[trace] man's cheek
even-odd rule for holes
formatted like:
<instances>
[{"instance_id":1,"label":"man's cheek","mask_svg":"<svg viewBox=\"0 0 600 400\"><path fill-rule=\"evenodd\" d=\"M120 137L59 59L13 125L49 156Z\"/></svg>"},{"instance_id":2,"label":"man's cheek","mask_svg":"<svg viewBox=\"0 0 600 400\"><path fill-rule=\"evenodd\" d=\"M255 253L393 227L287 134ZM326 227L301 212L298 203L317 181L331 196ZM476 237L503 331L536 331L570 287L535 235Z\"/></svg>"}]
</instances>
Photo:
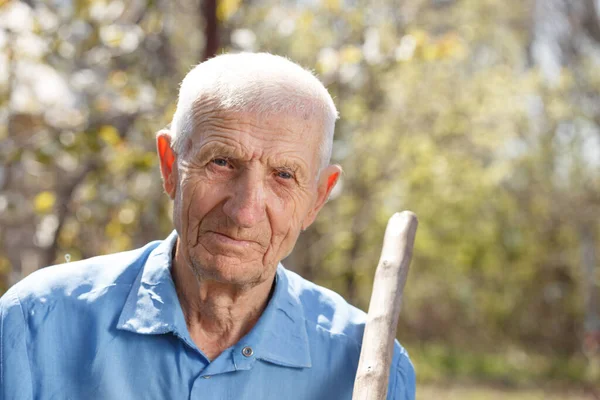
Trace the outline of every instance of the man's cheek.
<instances>
[{"instance_id":1,"label":"man's cheek","mask_svg":"<svg viewBox=\"0 0 600 400\"><path fill-rule=\"evenodd\" d=\"M175 228L180 235L185 234L185 222L182 218L182 206L183 206L181 198L177 196L173 204L173 223Z\"/></svg>"},{"instance_id":2,"label":"man's cheek","mask_svg":"<svg viewBox=\"0 0 600 400\"><path fill-rule=\"evenodd\" d=\"M297 238L298 234L294 229L290 229L288 228L285 232L281 232L277 237L277 242L274 247L276 254L277 258L281 259L287 256L292 250Z\"/></svg>"},{"instance_id":3,"label":"man's cheek","mask_svg":"<svg viewBox=\"0 0 600 400\"><path fill-rule=\"evenodd\" d=\"M193 225L202 218L206 214L206 210L210 209L209 205L210 205L213 199L210 196L210 191L206 190L199 183L188 188L183 198L184 207L183 208L185 218L190 220L189 224Z\"/></svg>"}]
</instances>

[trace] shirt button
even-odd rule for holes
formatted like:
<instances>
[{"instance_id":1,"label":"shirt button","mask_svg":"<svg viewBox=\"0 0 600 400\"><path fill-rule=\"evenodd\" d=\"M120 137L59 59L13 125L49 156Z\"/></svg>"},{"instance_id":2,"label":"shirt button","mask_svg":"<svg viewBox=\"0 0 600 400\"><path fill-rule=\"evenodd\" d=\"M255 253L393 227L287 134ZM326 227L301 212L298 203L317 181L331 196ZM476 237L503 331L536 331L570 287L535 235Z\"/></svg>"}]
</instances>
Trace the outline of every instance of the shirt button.
<instances>
[{"instance_id":1,"label":"shirt button","mask_svg":"<svg viewBox=\"0 0 600 400\"><path fill-rule=\"evenodd\" d=\"M212 377L210 375L206 375L202 377L205 379L208 379Z\"/></svg>"},{"instance_id":2,"label":"shirt button","mask_svg":"<svg viewBox=\"0 0 600 400\"><path fill-rule=\"evenodd\" d=\"M246 357L251 357L253 354L253 349L249 346L247 346L242 349L242 354Z\"/></svg>"}]
</instances>

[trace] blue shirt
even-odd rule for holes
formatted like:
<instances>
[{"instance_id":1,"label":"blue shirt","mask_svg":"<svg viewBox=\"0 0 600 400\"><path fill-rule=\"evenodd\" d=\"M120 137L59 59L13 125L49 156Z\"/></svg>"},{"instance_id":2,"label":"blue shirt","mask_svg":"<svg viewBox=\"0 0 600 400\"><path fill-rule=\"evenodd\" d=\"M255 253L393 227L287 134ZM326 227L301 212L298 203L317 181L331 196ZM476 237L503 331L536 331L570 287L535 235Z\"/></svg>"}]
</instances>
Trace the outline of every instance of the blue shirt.
<instances>
[{"instance_id":1,"label":"blue shirt","mask_svg":"<svg viewBox=\"0 0 600 400\"><path fill-rule=\"evenodd\" d=\"M345 302L338 294L307 281L279 265L273 294L265 310L252 330L236 344L211 361L199 350L190 337L171 276L171 252L177 237L174 232L165 241L153 242L140 249L42 269L12 287L0 300L0 400L38 399L162 399L292 399L351 399L366 314ZM405 350L396 342L390 376L388 399L411 400L415 399L415 373Z\"/></svg>"}]
</instances>

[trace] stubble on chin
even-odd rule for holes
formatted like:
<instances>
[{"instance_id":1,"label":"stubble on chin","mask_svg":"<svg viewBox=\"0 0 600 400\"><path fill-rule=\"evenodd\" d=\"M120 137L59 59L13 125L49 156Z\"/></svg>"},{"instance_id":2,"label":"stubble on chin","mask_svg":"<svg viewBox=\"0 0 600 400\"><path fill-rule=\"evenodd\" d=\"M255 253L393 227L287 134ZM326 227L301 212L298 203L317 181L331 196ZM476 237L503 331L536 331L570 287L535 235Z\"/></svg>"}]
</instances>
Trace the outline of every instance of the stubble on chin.
<instances>
[{"instance_id":1,"label":"stubble on chin","mask_svg":"<svg viewBox=\"0 0 600 400\"><path fill-rule=\"evenodd\" d=\"M261 264L256 260L246 262L232 258L230 261L228 256L210 253L200 242L197 246L188 253L188 266L192 271L195 277L199 282L209 280L225 284L230 284L246 288L255 286L265 281L271 274L272 267ZM204 256L197 253L204 252Z\"/></svg>"}]
</instances>

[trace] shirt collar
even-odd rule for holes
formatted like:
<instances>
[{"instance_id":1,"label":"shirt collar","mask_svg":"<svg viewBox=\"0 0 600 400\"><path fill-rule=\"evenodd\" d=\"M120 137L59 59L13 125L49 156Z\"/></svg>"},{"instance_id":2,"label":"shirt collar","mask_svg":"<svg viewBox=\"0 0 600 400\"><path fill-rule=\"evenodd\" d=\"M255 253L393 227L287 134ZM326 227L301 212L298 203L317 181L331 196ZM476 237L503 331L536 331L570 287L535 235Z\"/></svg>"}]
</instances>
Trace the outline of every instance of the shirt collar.
<instances>
[{"instance_id":1,"label":"shirt collar","mask_svg":"<svg viewBox=\"0 0 600 400\"><path fill-rule=\"evenodd\" d=\"M132 287L122 311L116 328L142 334L161 334L169 332L173 332L193 347L179 302L175 286L170 273L172 262L172 251L177 239L177 235L174 230L167 238L151 251Z\"/></svg>"},{"instance_id":2,"label":"shirt collar","mask_svg":"<svg viewBox=\"0 0 600 400\"><path fill-rule=\"evenodd\" d=\"M276 274L275 289L267 306L254 328L233 347L234 361L237 365L250 367L255 358L283 366L304 368L311 367L310 349L302 304L290 284L284 267L279 263ZM172 332L193 348L196 348L189 334L171 275L172 251L178 236L174 231L153 250L152 250L131 289L118 321L117 328L141 334L161 334ZM252 357L239 356L245 346L253 346L254 353Z\"/></svg>"}]
</instances>

